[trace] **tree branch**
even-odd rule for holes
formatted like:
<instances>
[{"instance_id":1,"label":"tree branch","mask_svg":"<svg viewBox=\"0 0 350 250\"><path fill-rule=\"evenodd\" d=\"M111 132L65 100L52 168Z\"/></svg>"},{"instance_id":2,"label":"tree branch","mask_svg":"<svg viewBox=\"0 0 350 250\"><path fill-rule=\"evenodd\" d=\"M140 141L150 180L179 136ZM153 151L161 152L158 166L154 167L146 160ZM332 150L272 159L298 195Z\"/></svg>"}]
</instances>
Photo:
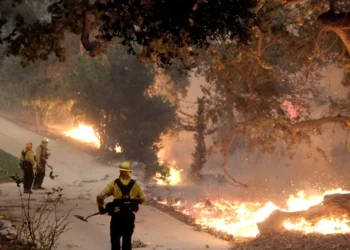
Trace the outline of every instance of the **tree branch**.
<instances>
[{"instance_id":1,"label":"tree branch","mask_svg":"<svg viewBox=\"0 0 350 250\"><path fill-rule=\"evenodd\" d=\"M350 55L350 18L348 15L348 13L344 13L336 14L331 10L319 16L318 19L325 27L332 31L336 33L339 38L340 38L347 49L347 50Z\"/></svg>"},{"instance_id":2,"label":"tree branch","mask_svg":"<svg viewBox=\"0 0 350 250\"><path fill-rule=\"evenodd\" d=\"M93 57L99 55L102 51L102 45L97 42L91 42L90 39L90 35L92 23L91 18L92 18L93 10L85 10L83 13L83 25L81 37L81 42L83 46L86 50L90 52L89 54Z\"/></svg>"},{"instance_id":3,"label":"tree branch","mask_svg":"<svg viewBox=\"0 0 350 250\"><path fill-rule=\"evenodd\" d=\"M282 1L284 6L290 6L296 4L300 4L305 2L308 0L286 0Z\"/></svg>"},{"instance_id":4,"label":"tree branch","mask_svg":"<svg viewBox=\"0 0 350 250\"><path fill-rule=\"evenodd\" d=\"M318 119L312 120L303 121L293 124L292 127L293 130L308 129L314 129L323 125L331 123L342 124L350 127L350 117L344 116L338 116L334 117L326 117Z\"/></svg>"},{"instance_id":5,"label":"tree branch","mask_svg":"<svg viewBox=\"0 0 350 250\"><path fill-rule=\"evenodd\" d=\"M195 116L185 113L184 111L178 110L179 113L189 118L193 119L194 117Z\"/></svg>"}]
</instances>

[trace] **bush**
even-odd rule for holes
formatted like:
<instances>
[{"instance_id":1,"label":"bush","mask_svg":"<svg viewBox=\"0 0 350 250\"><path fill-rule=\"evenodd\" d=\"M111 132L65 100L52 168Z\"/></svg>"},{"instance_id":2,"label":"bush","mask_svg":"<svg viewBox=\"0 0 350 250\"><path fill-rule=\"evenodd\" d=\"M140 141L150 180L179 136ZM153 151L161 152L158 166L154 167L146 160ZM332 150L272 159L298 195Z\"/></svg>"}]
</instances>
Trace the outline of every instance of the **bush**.
<instances>
[{"instance_id":1,"label":"bush","mask_svg":"<svg viewBox=\"0 0 350 250\"><path fill-rule=\"evenodd\" d=\"M62 188L53 188L51 192L47 192L42 202L37 205L32 204L31 196L25 199L24 199L20 188L21 180L17 175L10 177L16 182L20 195L22 214L22 224L17 230L16 244L25 245L27 250L52 250L57 248L57 241L61 235L69 230L69 223L68 218L74 208L70 209L66 214L59 214L60 207L63 203L62 192ZM18 246L14 245L13 250L18 249Z\"/></svg>"}]
</instances>

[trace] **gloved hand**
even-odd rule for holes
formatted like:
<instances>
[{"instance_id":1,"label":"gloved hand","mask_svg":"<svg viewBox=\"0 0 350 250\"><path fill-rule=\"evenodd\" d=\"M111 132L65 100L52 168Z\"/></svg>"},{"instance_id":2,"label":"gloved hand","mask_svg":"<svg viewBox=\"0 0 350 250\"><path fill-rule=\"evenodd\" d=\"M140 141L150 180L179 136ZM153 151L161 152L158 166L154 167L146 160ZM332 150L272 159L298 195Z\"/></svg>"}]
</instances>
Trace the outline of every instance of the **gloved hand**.
<instances>
[{"instance_id":1,"label":"gloved hand","mask_svg":"<svg viewBox=\"0 0 350 250\"><path fill-rule=\"evenodd\" d=\"M99 213L102 215L107 213L107 210L103 207L99 207Z\"/></svg>"}]
</instances>

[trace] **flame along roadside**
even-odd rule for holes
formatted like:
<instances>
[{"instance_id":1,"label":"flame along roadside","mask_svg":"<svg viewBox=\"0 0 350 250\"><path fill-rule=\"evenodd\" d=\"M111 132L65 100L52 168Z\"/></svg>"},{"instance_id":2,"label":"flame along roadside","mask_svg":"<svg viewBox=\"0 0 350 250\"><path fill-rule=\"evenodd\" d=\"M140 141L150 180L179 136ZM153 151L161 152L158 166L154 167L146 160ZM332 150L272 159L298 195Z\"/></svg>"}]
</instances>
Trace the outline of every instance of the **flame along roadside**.
<instances>
[{"instance_id":1,"label":"flame along roadside","mask_svg":"<svg viewBox=\"0 0 350 250\"><path fill-rule=\"evenodd\" d=\"M277 209L284 211L292 212L306 210L310 207L321 203L324 195L339 193L350 193L350 191L345 191L341 189L327 191L323 194L312 196L306 196L304 191L300 191L295 195L290 195L285 208L280 208L271 202L264 203L266 204L246 202L232 202L221 199L214 201L205 201L197 203L193 205L188 205L187 202L179 201L173 204L169 204L163 200L157 200L153 201L162 206L167 206L189 218L190 223L198 226L202 229L212 231L216 231L236 237L255 237L259 235L257 223L264 221L271 213ZM306 234L310 233L329 234L350 233L350 221L348 217L338 218L323 218L313 223L308 221L303 218L297 221L284 220L284 226L285 230L298 231Z\"/></svg>"}]
</instances>

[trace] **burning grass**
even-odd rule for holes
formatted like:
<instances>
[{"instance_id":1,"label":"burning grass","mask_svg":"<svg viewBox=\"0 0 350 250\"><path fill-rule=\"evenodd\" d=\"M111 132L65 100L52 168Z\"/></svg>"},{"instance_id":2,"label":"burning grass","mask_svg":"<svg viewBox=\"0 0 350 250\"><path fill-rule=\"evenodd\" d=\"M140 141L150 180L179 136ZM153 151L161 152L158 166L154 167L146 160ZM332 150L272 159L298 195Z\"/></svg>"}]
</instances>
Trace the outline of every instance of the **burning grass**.
<instances>
[{"instance_id":1,"label":"burning grass","mask_svg":"<svg viewBox=\"0 0 350 250\"><path fill-rule=\"evenodd\" d=\"M279 211L283 214L298 214L301 209L303 211L322 203L324 195L335 194L343 194L347 196L349 192L338 189L339 190L328 191L321 195L307 197L303 191L299 192L296 196L291 195L286 204L286 208L280 208L271 202L264 204L248 202L231 202L221 199L214 201L204 200L193 205L189 205L185 202L178 200L172 204L168 204L165 200L157 199L153 201L153 205L161 210L170 214L180 220L199 229L210 233L222 239L229 240L240 238L252 238L256 237L260 234L258 225L260 225L269 219L273 212ZM342 216L333 217L331 216L318 216L316 220L308 220L304 218L300 218L291 220L287 218L282 220L280 231L298 232L302 234L318 234L322 235L345 234L350 233L350 222L344 213Z\"/></svg>"}]
</instances>

